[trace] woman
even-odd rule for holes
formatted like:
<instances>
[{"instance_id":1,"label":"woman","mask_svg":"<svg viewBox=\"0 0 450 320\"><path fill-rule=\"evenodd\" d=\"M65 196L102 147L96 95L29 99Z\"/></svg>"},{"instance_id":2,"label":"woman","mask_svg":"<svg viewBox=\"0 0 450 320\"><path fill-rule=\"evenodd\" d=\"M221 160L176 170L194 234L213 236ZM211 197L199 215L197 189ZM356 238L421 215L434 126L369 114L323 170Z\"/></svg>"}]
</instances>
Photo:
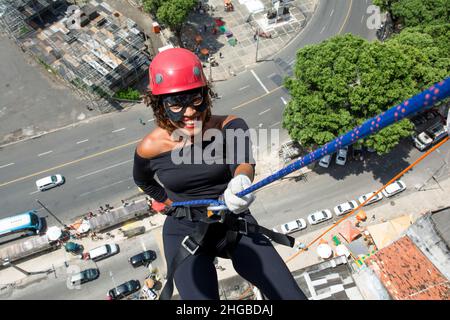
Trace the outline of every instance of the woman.
<instances>
[{"instance_id":1,"label":"woman","mask_svg":"<svg viewBox=\"0 0 450 320\"><path fill-rule=\"evenodd\" d=\"M163 230L164 251L168 267L167 282L160 298L170 298L172 293L172 276L182 299L219 299L218 281L214 261L217 256L230 258L236 271L244 278L256 286L270 299L306 299L285 264L268 239L263 234L269 235L271 239L287 240L275 233L258 225L247 209L255 198L251 193L239 199L235 194L250 186L254 176L254 164L250 164L251 150L247 135L245 152L232 154L232 161L222 161L227 154L228 147L237 140L222 141L217 137L214 143L224 142L223 148L210 153L213 163L204 158L195 162L195 153L200 149L202 157L213 141L202 141L196 144L194 138L212 129L220 132L239 129L248 130L246 122L234 116L219 116L211 114L211 103L208 84L202 70L202 65L196 55L186 49L174 48L159 53L152 61L149 72L150 82L148 101L154 112L157 127L142 140L136 148L133 173L135 182L146 194L170 207L173 202L201 199L218 199L222 194L229 211L221 211L222 220L209 215L205 207L173 207L168 211ZM186 161L182 163L173 160L181 154ZM155 173L163 186L154 179Z\"/></svg>"}]
</instances>

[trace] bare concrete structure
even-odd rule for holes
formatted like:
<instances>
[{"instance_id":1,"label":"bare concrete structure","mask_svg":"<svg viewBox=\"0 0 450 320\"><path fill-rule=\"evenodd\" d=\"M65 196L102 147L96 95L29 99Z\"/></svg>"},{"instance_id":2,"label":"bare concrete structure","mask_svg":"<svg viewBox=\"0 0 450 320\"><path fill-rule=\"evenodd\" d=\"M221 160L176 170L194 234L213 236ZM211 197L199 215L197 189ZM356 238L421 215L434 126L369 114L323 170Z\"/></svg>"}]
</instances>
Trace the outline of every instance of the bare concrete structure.
<instances>
[{"instance_id":1,"label":"bare concrete structure","mask_svg":"<svg viewBox=\"0 0 450 320\"><path fill-rule=\"evenodd\" d=\"M90 91L105 97L111 97L120 89L126 88L136 82L145 74L150 62L150 57L146 52L145 37L134 21L124 16L104 2L93 0L81 7L76 6L62 0L53 1L47 0L5 0L0 8L0 24L7 33L14 38L22 49L32 54L50 71L60 76L76 87Z\"/></svg>"}]
</instances>

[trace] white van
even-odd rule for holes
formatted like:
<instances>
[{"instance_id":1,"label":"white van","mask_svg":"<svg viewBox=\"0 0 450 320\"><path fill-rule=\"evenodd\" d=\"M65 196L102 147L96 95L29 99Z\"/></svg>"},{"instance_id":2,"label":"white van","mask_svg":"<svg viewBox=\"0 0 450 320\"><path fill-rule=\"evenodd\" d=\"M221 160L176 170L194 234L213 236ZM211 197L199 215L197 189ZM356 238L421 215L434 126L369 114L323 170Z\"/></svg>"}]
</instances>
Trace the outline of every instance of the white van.
<instances>
[{"instance_id":1,"label":"white van","mask_svg":"<svg viewBox=\"0 0 450 320\"><path fill-rule=\"evenodd\" d=\"M61 175L60 174L56 174L56 175L47 176L47 177L40 179L36 181L36 184L38 191L44 191L62 184L65 182L65 178Z\"/></svg>"},{"instance_id":2,"label":"white van","mask_svg":"<svg viewBox=\"0 0 450 320\"><path fill-rule=\"evenodd\" d=\"M93 261L97 261L113 255L119 252L119 246L113 243L109 244L106 244L96 248L89 251L89 256Z\"/></svg>"}]
</instances>

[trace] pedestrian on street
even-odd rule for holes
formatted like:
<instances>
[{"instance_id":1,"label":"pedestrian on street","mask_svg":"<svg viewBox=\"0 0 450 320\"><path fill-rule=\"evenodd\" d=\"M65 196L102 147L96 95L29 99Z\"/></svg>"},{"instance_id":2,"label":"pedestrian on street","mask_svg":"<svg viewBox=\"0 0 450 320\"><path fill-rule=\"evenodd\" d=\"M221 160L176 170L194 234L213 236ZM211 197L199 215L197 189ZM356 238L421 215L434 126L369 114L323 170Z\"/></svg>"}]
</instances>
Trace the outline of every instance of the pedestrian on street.
<instances>
[{"instance_id":1,"label":"pedestrian on street","mask_svg":"<svg viewBox=\"0 0 450 320\"><path fill-rule=\"evenodd\" d=\"M257 33L255 33L253 37L256 42L257 39Z\"/></svg>"},{"instance_id":2,"label":"pedestrian on street","mask_svg":"<svg viewBox=\"0 0 450 320\"><path fill-rule=\"evenodd\" d=\"M255 165L251 157L252 151L249 136L244 134L241 141L235 141L237 132L250 130L244 120L232 115L213 115L211 111L212 104L209 85L198 57L190 51L182 48L171 48L161 52L154 57L149 69L149 91L147 100L153 111L157 126L137 144L134 156L133 178L138 187L157 202L163 203L168 207L162 233L165 257L167 264L167 280L159 299L171 299L174 280L181 299L198 300L220 300L217 273L214 263L215 257L230 258L238 274L261 290L264 295L270 299L282 300L307 299L269 239L293 247L294 239L258 225L248 208L256 197L251 193L239 198L236 194L250 186L255 174ZM222 216L217 219L208 214L207 206L172 206L173 202L185 201L195 199L218 199L222 196L227 207L221 210ZM229 162L229 153L215 154L217 161L213 166L207 159L201 159L201 163L189 161L194 154L193 146L201 148L201 154L217 140L223 141L224 145L214 150L224 150L225 145L235 152ZM223 138L192 143L199 136L209 133L208 129L224 133ZM180 152L180 146L186 163L179 163L171 157ZM242 142L245 148L239 152L234 145Z\"/></svg>"},{"instance_id":3,"label":"pedestrian on street","mask_svg":"<svg viewBox=\"0 0 450 320\"><path fill-rule=\"evenodd\" d=\"M141 125L146 125L146 124L142 118L139 118L139 121Z\"/></svg>"},{"instance_id":4,"label":"pedestrian on street","mask_svg":"<svg viewBox=\"0 0 450 320\"><path fill-rule=\"evenodd\" d=\"M219 57L222 58L223 58L223 56L222 52L219 52Z\"/></svg>"}]
</instances>

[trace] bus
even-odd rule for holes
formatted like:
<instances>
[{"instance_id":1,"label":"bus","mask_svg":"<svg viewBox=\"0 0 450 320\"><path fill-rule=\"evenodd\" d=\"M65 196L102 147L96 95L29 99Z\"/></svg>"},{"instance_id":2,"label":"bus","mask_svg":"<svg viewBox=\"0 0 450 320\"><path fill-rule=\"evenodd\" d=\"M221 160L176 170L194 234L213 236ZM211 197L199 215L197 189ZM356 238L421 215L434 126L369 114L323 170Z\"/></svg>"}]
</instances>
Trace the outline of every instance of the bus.
<instances>
[{"instance_id":1,"label":"bus","mask_svg":"<svg viewBox=\"0 0 450 320\"><path fill-rule=\"evenodd\" d=\"M43 226L42 219L36 214L37 210L32 210L21 214L6 218L0 219L0 237L2 237L13 234L18 233L24 233L28 235L39 234L42 230Z\"/></svg>"}]
</instances>

